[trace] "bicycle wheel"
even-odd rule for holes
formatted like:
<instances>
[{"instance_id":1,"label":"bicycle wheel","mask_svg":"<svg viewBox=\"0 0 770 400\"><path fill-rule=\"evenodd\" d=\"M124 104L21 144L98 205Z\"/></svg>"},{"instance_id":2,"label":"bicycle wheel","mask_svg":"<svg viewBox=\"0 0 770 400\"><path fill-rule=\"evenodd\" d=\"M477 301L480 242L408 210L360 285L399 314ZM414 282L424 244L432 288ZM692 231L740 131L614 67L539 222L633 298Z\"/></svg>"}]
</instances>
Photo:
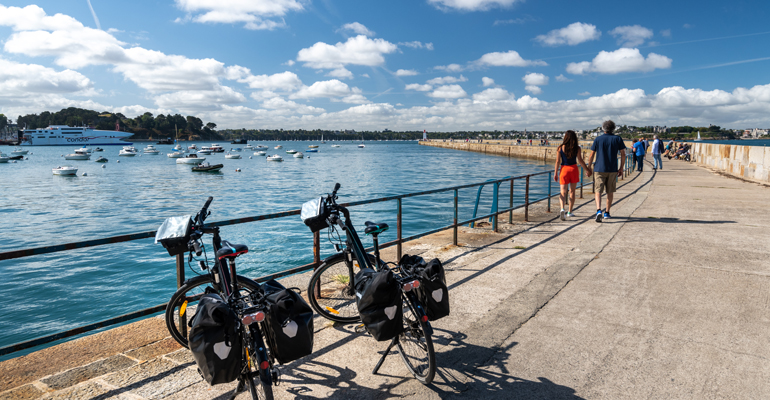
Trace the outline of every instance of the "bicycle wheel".
<instances>
[{"instance_id":1,"label":"bicycle wheel","mask_svg":"<svg viewBox=\"0 0 770 400\"><path fill-rule=\"evenodd\" d=\"M267 348L262 337L260 329L254 329L249 332L247 339L250 344L247 349L249 362L248 369L247 383L253 400L273 400L272 381L272 369L264 370L260 368L261 363L267 361Z\"/></svg>"},{"instance_id":2,"label":"bicycle wheel","mask_svg":"<svg viewBox=\"0 0 770 400\"><path fill-rule=\"evenodd\" d=\"M166 325L172 337L181 345L186 348L188 347L187 335L181 333L182 329L185 332L189 331L187 324L194 314L199 298L205 292L206 288L211 288L218 292L218 286L209 274L191 278L174 293L166 307L165 316ZM251 292L258 290L260 285L248 278L238 275L238 282L242 293ZM184 328L180 327L184 324Z\"/></svg>"},{"instance_id":3,"label":"bicycle wheel","mask_svg":"<svg viewBox=\"0 0 770 400\"><path fill-rule=\"evenodd\" d=\"M307 293L310 305L321 316L332 321L344 323L352 323L360 320L357 307L355 291L352 285L353 277L360 269L357 259L353 254L353 266L352 271L347 265L343 254L337 254L327 261L321 264L314 272L310 280ZM374 264L374 256L368 255L371 263Z\"/></svg>"},{"instance_id":4,"label":"bicycle wheel","mask_svg":"<svg viewBox=\"0 0 770 400\"><path fill-rule=\"evenodd\" d=\"M426 334L428 322L424 322L419 319L414 311L414 305L404 296L403 312L404 332L399 335L397 345L402 359L412 374L421 382L425 384L430 384L435 376L436 368L435 355L432 340L430 336Z\"/></svg>"}]
</instances>

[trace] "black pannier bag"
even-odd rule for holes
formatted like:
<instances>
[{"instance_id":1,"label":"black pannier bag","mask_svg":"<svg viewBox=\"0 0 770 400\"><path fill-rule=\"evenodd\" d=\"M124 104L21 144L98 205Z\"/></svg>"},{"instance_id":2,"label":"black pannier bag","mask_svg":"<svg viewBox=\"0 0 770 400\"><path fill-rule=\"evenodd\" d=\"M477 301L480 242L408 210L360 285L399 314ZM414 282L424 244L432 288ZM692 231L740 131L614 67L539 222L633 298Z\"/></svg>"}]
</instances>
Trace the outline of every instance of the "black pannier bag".
<instances>
[{"instance_id":1,"label":"black pannier bag","mask_svg":"<svg viewBox=\"0 0 770 400\"><path fill-rule=\"evenodd\" d=\"M279 363L283 364L300 358L312 353L314 328L313 323L313 310L297 292L286 288L275 280L269 280L262 285L269 308L265 322L268 342L273 354Z\"/></svg>"},{"instance_id":2,"label":"black pannier bag","mask_svg":"<svg viewBox=\"0 0 770 400\"><path fill-rule=\"evenodd\" d=\"M322 229L329 227L327 220L330 214L329 210L326 206L326 203L323 197L318 198L307 202L302 205L301 212L301 219L311 230L314 233Z\"/></svg>"},{"instance_id":3,"label":"black pannier bag","mask_svg":"<svg viewBox=\"0 0 770 400\"><path fill-rule=\"evenodd\" d=\"M222 298L216 294L204 294L198 304L196 312L190 323L191 328L189 332L189 347L202 377L211 385L231 382L238 378L242 369L242 347L241 338L237 329L238 323L236 315Z\"/></svg>"},{"instance_id":4,"label":"black pannier bag","mask_svg":"<svg viewBox=\"0 0 770 400\"><path fill-rule=\"evenodd\" d=\"M430 321L434 321L444 317L450 314L450 309L448 291L446 284L445 272L440 260L435 258L426 264L422 257L416 256L404 255L401 260L401 265L410 272L418 277L421 283L420 287L416 291L417 296L420 301L425 307L427 315Z\"/></svg>"},{"instance_id":5,"label":"black pannier bag","mask_svg":"<svg viewBox=\"0 0 770 400\"><path fill-rule=\"evenodd\" d=\"M378 341L390 340L403 332L403 325L402 302L399 284L392 272L388 270L377 272L369 268L364 268L355 275L355 288L357 299L357 304L361 320L368 332Z\"/></svg>"},{"instance_id":6,"label":"black pannier bag","mask_svg":"<svg viewBox=\"0 0 770 400\"><path fill-rule=\"evenodd\" d=\"M155 239L155 243L161 243L171 256L185 253L188 249L188 244L193 225L191 216L184 216L167 218L157 230Z\"/></svg>"}]
</instances>

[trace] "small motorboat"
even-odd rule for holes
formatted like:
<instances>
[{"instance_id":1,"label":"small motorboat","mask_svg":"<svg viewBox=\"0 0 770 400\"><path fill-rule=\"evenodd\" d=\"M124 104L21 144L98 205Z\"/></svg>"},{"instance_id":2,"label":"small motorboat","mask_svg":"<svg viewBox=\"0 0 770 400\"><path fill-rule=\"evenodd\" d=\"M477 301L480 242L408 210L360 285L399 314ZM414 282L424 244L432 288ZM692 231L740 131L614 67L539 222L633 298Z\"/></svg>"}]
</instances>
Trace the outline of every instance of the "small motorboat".
<instances>
[{"instance_id":1,"label":"small motorboat","mask_svg":"<svg viewBox=\"0 0 770 400\"><path fill-rule=\"evenodd\" d=\"M104 157L101 156L99 157L95 160L95 162L104 163L108 162L108 159Z\"/></svg>"},{"instance_id":2,"label":"small motorboat","mask_svg":"<svg viewBox=\"0 0 770 400\"><path fill-rule=\"evenodd\" d=\"M181 152L173 152L167 154L168 158L181 158L185 156L185 154Z\"/></svg>"},{"instance_id":3,"label":"small motorboat","mask_svg":"<svg viewBox=\"0 0 770 400\"><path fill-rule=\"evenodd\" d=\"M251 144L247 144L245 147L246 150L253 150L254 148Z\"/></svg>"},{"instance_id":4,"label":"small motorboat","mask_svg":"<svg viewBox=\"0 0 770 400\"><path fill-rule=\"evenodd\" d=\"M227 153L225 156L226 159L240 159L242 158L240 154Z\"/></svg>"},{"instance_id":5,"label":"small motorboat","mask_svg":"<svg viewBox=\"0 0 770 400\"><path fill-rule=\"evenodd\" d=\"M54 175L61 175L72 176L76 175L78 169L74 167L70 166L58 166L60 167L53 168L52 171Z\"/></svg>"},{"instance_id":6,"label":"small motorboat","mask_svg":"<svg viewBox=\"0 0 770 400\"><path fill-rule=\"evenodd\" d=\"M92 151L97 152L102 152L105 150L101 149L103 148L97 147Z\"/></svg>"},{"instance_id":7,"label":"small motorboat","mask_svg":"<svg viewBox=\"0 0 770 400\"><path fill-rule=\"evenodd\" d=\"M231 148L231 150L229 151L234 152L240 152L243 150L240 148Z\"/></svg>"},{"instance_id":8,"label":"small motorboat","mask_svg":"<svg viewBox=\"0 0 770 400\"><path fill-rule=\"evenodd\" d=\"M275 155L269 156L267 157L267 161L275 161L282 162L283 160L283 159L280 155L276 154Z\"/></svg>"},{"instance_id":9,"label":"small motorboat","mask_svg":"<svg viewBox=\"0 0 770 400\"><path fill-rule=\"evenodd\" d=\"M225 150L223 147L217 144L212 144L208 147L203 147L203 149L208 149L215 153L224 152Z\"/></svg>"},{"instance_id":10,"label":"small motorboat","mask_svg":"<svg viewBox=\"0 0 770 400\"><path fill-rule=\"evenodd\" d=\"M358 147L359 148L365 148L366 146L362 143L363 144L359 144Z\"/></svg>"},{"instance_id":11,"label":"small motorboat","mask_svg":"<svg viewBox=\"0 0 770 400\"><path fill-rule=\"evenodd\" d=\"M304 158L304 156L302 152L297 152L292 156L295 158Z\"/></svg>"},{"instance_id":12,"label":"small motorboat","mask_svg":"<svg viewBox=\"0 0 770 400\"><path fill-rule=\"evenodd\" d=\"M192 171L197 172L218 172L219 170L223 168L223 164L218 164L212 165L206 162L202 163L192 167Z\"/></svg>"},{"instance_id":13,"label":"small motorboat","mask_svg":"<svg viewBox=\"0 0 770 400\"><path fill-rule=\"evenodd\" d=\"M19 147L16 147L11 153L14 155L26 155L28 152L28 150L25 150Z\"/></svg>"},{"instance_id":14,"label":"small motorboat","mask_svg":"<svg viewBox=\"0 0 770 400\"><path fill-rule=\"evenodd\" d=\"M266 152L264 151L259 151L252 153L257 156L266 156Z\"/></svg>"},{"instance_id":15,"label":"small motorboat","mask_svg":"<svg viewBox=\"0 0 770 400\"><path fill-rule=\"evenodd\" d=\"M287 150L286 153L289 154L296 154L297 152L298 151L291 149L293 150Z\"/></svg>"},{"instance_id":16,"label":"small motorboat","mask_svg":"<svg viewBox=\"0 0 770 400\"><path fill-rule=\"evenodd\" d=\"M88 145L85 145L80 148L75 150L77 152L79 150L90 154L91 152L92 154L92 149L88 147L86 146Z\"/></svg>"},{"instance_id":17,"label":"small motorboat","mask_svg":"<svg viewBox=\"0 0 770 400\"><path fill-rule=\"evenodd\" d=\"M253 148L258 149L267 149L268 147L269 146L262 145L258 145Z\"/></svg>"},{"instance_id":18,"label":"small motorboat","mask_svg":"<svg viewBox=\"0 0 770 400\"><path fill-rule=\"evenodd\" d=\"M317 153L319 150L316 148L312 149L305 150L307 151L305 152L312 153Z\"/></svg>"},{"instance_id":19,"label":"small motorboat","mask_svg":"<svg viewBox=\"0 0 770 400\"><path fill-rule=\"evenodd\" d=\"M212 151L208 149L201 149L196 152L196 154L201 155L208 155L212 154Z\"/></svg>"},{"instance_id":20,"label":"small motorboat","mask_svg":"<svg viewBox=\"0 0 770 400\"><path fill-rule=\"evenodd\" d=\"M137 155L137 151L135 147L131 146L125 146L120 150L119 155L120 156L125 156L132 157Z\"/></svg>"},{"instance_id":21,"label":"small motorboat","mask_svg":"<svg viewBox=\"0 0 770 400\"><path fill-rule=\"evenodd\" d=\"M316 145L309 145L308 147L312 149L313 148L317 148L320 146Z\"/></svg>"},{"instance_id":22,"label":"small motorboat","mask_svg":"<svg viewBox=\"0 0 770 400\"><path fill-rule=\"evenodd\" d=\"M68 160L89 160L90 158L90 154L84 149L77 149L76 148L75 153L65 155L65 159Z\"/></svg>"},{"instance_id":23,"label":"small motorboat","mask_svg":"<svg viewBox=\"0 0 770 400\"><path fill-rule=\"evenodd\" d=\"M188 145L188 150L198 150L197 145L193 144L189 146Z\"/></svg>"},{"instance_id":24,"label":"small motorboat","mask_svg":"<svg viewBox=\"0 0 770 400\"><path fill-rule=\"evenodd\" d=\"M143 150L144 153L147 154L153 155L157 155L159 154L159 150L152 145L147 145Z\"/></svg>"},{"instance_id":25,"label":"small motorboat","mask_svg":"<svg viewBox=\"0 0 770 400\"><path fill-rule=\"evenodd\" d=\"M177 158L176 161L177 164L197 164L195 165L202 163L207 158L203 157L198 157L197 154L187 154L189 155L179 158Z\"/></svg>"},{"instance_id":26,"label":"small motorboat","mask_svg":"<svg viewBox=\"0 0 770 400\"><path fill-rule=\"evenodd\" d=\"M335 144L330 147L334 148L338 148L342 146L338 144L337 144Z\"/></svg>"},{"instance_id":27,"label":"small motorboat","mask_svg":"<svg viewBox=\"0 0 770 400\"><path fill-rule=\"evenodd\" d=\"M0 163L9 163L7 162L11 159L7 155L1 152L0 153Z\"/></svg>"},{"instance_id":28,"label":"small motorboat","mask_svg":"<svg viewBox=\"0 0 770 400\"><path fill-rule=\"evenodd\" d=\"M275 149L280 149L284 147L282 145L278 145L273 148Z\"/></svg>"},{"instance_id":29,"label":"small motorboat","mask_svg":"<svg viewBox=\"0 0 770 400\"><path fill-rule=\"evenodd\" d=\"M186 152L180 144L176 144L172 149L173 151L178 152Z\"/></svg>"}]
</instances>

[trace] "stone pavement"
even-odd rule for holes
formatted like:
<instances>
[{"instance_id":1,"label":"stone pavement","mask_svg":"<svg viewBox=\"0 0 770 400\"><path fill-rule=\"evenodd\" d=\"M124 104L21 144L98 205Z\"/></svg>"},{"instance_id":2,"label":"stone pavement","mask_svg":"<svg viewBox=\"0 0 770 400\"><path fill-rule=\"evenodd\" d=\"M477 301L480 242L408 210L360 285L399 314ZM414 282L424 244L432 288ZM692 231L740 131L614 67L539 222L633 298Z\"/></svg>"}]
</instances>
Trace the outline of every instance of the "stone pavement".
<instances>
[{"instance_id":1,"label":"stone pavement","mask_svg":"<svg viewBox=\"0 0 770 400\"><path fill-rule=\"evenodd\" d=\"M452 314L434 323L438 370L433 385L424 386L410 376L398 355L389 356L377 376L370 373L387 344L355 331L354 325L337 325L317 318L314 354L283 366L282 384L275 388L276 398L462 398L505 399L770 398L770 262L770 219L766 201L770 188L719 176L694 165L667 161L662 171L649 170L621 181L611 219L599 224L591 218L595 209L589 193L580 201L575 220L563 222L537 205L527 223L517 214L513 225L501 224L501 233L490 232L488 227L461 229L460 246L451 246L451 230L406 244L404 252L443 259L447 268ZM152 318L0 363L0 399L223 399L235 384L210 387L199 378L188 352L175 344L164 331L163 320ZM307 277L293 277L300 287L306 285Z\"/></svg>"}]
</instances>

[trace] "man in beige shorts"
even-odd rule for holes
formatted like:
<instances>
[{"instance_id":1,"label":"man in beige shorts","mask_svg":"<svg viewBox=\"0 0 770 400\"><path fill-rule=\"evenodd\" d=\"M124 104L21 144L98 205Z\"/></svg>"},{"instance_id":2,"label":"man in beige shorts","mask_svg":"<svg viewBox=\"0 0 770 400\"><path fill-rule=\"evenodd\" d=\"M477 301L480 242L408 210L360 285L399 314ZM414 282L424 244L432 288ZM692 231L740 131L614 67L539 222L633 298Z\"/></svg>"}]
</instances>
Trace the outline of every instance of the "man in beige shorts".
<instances>
[{"instance_id":1,"label":"man in beige shorts","mask_svg":"<svg viewBox=\"0 0 770 400\"><path fill-rule=\"evenodd\" d=\"M618 177L623 171L625 160L625 151L626 147L621 137L614 135L615 125L613 121L609 120L604 122L602 126L605 133L596 138L591 147L591 153L587 164L591 166L596 155L596 163L594 169L595 179L599 184L598 189L595 194L595 199L597 210L595 217L596 222L601 222L605 219L611 218L610 211ZM601 195L605 190L607 194L607 208L603 211L601 207ZM620 165L618 165L618 152L620 155Z\"/></svg>"}]
</instances>

